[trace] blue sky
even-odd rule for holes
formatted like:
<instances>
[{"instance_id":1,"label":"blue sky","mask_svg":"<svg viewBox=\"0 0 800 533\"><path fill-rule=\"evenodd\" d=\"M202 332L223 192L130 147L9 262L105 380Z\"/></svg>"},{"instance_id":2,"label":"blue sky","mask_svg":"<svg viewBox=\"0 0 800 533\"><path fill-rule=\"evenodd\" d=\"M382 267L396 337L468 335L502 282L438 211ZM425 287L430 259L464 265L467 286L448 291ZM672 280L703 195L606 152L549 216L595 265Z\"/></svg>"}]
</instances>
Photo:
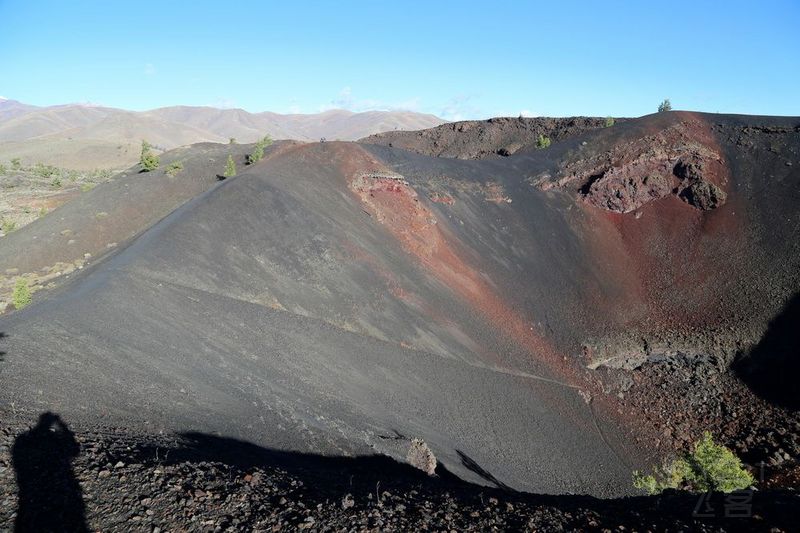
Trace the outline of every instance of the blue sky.
<instances>
[{"instance_id":1,"label":"blue sky","mask_svg":"<svg viewBox=\"0 0 800 533\"><path fill-rule=\"evenodd\" d=\"M662 98L671 98L674 108L733 113L800 115L800 0L649 2L619 1L475 2L425 1L361 2L349 1L235 2L130 1L120 2L0 0L0 95L38 105L87 102L138 110L178 104L240 107L251 111L314 112L338 106L356 111L399 108L433 113L451 120L506 115L592 115L636 116L653 112Z\"/></svg>"}]
</instances>

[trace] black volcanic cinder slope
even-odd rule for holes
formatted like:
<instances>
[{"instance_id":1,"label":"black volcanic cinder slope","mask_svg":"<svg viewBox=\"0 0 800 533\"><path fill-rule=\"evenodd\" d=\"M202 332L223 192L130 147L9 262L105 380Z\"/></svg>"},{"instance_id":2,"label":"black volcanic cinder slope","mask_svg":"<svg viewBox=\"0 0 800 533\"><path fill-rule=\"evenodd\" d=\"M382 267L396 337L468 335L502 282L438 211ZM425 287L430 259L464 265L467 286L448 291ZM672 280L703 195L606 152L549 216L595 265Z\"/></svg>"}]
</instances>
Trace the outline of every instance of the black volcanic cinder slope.
<instances>
[{"instance_id":1,"label":"black volcanic cinder slope","mask_svg":"<svg viewBox=\"0 0 800 533\"><path fill-rule=\"evenodd\" d=\"M403 458L410 437L423 437L449 469L470 480L487 483L462 461L460 451L506 486L530 491L617 494L630 490L630 470L647 460L654 429L619 413L616 390L607 386L596 366L642 364L645 359L709 355L726 362L745 346L755 345L769 321L798 288L797 211L788 197L797 180L798 138L795 119L750 119L763 128L754 132L738 118L672 113L635 120L586 134L539 151L496 160L467 161L427 157L392 148L344 143L311 144L284 152L195 198L51 297L0 320L5 358L0 366L1 398L37 410L52 409L71 419L107 420L170 430L216 432L277 449L336 454L379 452ZM709 182L726 194L724 203L707 210L680 195L681 187L709 188ZM608 189L620 191L621 213L603 196Z\"/></svg>"},{"instance_id":2,"label":"black volcanic cinder slope","mask_svg":"<svg viewBox=\"0 0 800 533\"><path fill-rule=\"evenodd\" d=\"M326 143L271 162L228 182L182 207L61 295L8 318L8 359L2 369L4 379L16 382L15 401L51 406L66 415L110 415L170 429L216 431L279 448L336 452L363 452L374 449L402 457L408 441L383 438L399 435L424 438L448 466L467 477L477 477L461 465L456 450L463 451L509 486L546 492L585 491L610 495L626 489L629 467L605 441L598 429L608 422L597 419L573 386L562 384L533 362L523 371L487 360L467 348L475 344L463 330L470 325L489 347L495 334L452 296L449 289L427 275L364 212L341 174L327 163L359 148ZM450 314L436 325L414 305L395 300L387 291L382 262L403 287L415 287L425 301Z\"/></svg>"}]
</instances>

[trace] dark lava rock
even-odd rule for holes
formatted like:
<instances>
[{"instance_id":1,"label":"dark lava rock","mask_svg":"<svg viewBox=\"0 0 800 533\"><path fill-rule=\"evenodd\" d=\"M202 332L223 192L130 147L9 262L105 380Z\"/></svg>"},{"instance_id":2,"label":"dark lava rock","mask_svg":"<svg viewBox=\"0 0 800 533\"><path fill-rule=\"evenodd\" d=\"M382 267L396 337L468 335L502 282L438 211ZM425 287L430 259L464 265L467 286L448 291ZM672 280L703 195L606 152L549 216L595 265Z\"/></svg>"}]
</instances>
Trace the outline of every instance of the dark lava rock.
<instances>
[{"instance_id":1,"label":"dark lava rock","mask_svg":"<svg viewBox=\"0 0 800 533\"><path fill-rule=\"evenodd\" d=\"M637 209L646 203L670 194L672 187L671 181L667 176L659 175L629 176L612 169L591 184L586 199L590 204L620 213L626 213Z\"/></svg>"},{"instance_id":2,"label":"dark lava rock","mask_svg":"<svg viewBox=\"0 0 800 533\"><path fill-rule=\"evenodd\" d=\"M699 179L687 187L683 189L679 195L681 199L693 206L703 210L708 210L717 208L724 204L727 198L727 194L719 187L712 183L703 179Z\"/></svg>"}]
</instances>

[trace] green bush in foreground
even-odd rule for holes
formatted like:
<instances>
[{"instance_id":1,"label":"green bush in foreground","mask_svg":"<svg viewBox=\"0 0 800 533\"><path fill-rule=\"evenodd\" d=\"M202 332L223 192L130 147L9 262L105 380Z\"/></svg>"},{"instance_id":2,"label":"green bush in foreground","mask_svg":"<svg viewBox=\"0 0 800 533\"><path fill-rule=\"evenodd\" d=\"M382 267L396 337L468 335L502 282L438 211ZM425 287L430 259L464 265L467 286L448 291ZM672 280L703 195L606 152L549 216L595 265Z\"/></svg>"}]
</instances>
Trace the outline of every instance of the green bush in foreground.
<instances>
[{"instance_id":1,"label":"green bush in foreground","mask_svg":"<svg viewBox=\"0 0 800 533\"><path fill-rule=\"evenodd\" d=\"M28 281L25 277L20 277L16 282L12 295L12 301L16 309L22 309L31 303L31 293Z\"/></svg>"},{"instance_id":2,"label":"green bush in foreground","mask_svg":"<svg viewBox=\"0 0 800 533\"><path fill-rule=\"evenodd\" d=\"M700 492L714 491L729 492L749 488L754 482L754 478L743 466L738 457L727 447L715 443L710 432L704 432L703 436L694 446L693 451L656 470L653 474L644 475L636 470L633 474L633 483L635 488L646 491L649 495L656 494L668 489L683 489Z\"/></svg>"},{"instance_id":3,"label":"green bush in foreground","mask_svg":"<svg viewBox=\"0 0 800 533\"><path fill-rule=\"evenodd\" d=\"M152 171L158 168L160 163L158 156L152 153L152 146L145 140L143 140L140 158L140 164L142 168L142 171L147 172Z\"/></svg>"},{"instance_id":4,"label":"green bush in foreground","mask_svg":"<svg viewBox=\"0 0 800 533\"><path fill-rule=\"evenodd\" d=\"M537 148L543 149L549 147L551 144L551 139L548 137L541 135L539 135L536 144Z\"/></svg>"},{"instance_id":5,"label":"green bush in foreground","mask_svg":"<svg viewBox=\"0 0 800 533\"><path fill-rule=\"evenodd\" d=\"M612 117L606 117L605 122L605 127L610 127L614 125L615 123L615 119Z\"/></svg>"}]
</instances>

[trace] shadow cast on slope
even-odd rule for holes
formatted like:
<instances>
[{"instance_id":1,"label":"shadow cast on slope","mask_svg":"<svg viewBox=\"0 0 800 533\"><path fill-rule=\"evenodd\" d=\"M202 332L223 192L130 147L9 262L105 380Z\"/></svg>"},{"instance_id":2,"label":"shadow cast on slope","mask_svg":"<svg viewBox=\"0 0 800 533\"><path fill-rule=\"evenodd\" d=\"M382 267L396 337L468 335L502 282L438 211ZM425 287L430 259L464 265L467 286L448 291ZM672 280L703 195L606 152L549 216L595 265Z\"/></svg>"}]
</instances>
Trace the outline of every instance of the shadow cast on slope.
<instances>
[{"instance_id":1,"label":"shadow cast on slope","mask_svg":"<svg viewBox=\"0 0 800 533\"><path fill-rule=\"evenodd\" d=\"M609 500L577 495L537 495L472 484L458 478L440 464L434 477L385 456L335 457L270 449L235 439L194 432L173 436L83 435L81 440L95 449L95 461L114 464L119 461L148 469L180 464L185 479L200 478L210 481L205 475L191 476L191 469L208 472L213 463L226 469L219 490L223 492L232 478L245 479L256 467L265 475L281 480L287 490L302 491L302 501L311 508L340 505L347 494L355 497L353 512L370 512L385 492L408 495L410 526L426 513L447 508L448 512L461 513L466 524L474 514L494 506L506 516L506 527L525 530L529 519L541 511L550 516L559 516L567 525L572 518L587 511L605 523L633 525L639 528L667 527L680 519L684 524L695 522L698 495L677 492L655 497L632 497ZM80 453L75 437L58 415L44 412L35 428L19 435L13 447L13 462L19 486L19 505L16 531L87 531L82 493L69 462ZM779 495L758 492L753 496L752 505L765 523L776 525L790 524L794 517L791 509L798 498L792 494ZM723 513L723 495L717 493L709 500L700 500L715 505L715 514L702 518L703 525L723 525L730 530L750 530L754 524L752 520L730 517ZM504 485L461 452L461 460L485 479L499 486ZM269 513L282 494L279 489L272 500L262 500L262 512ZM91 458L91 454L81 458L80 468L91 468Z\"/></svg>"},{"instance_id":2,"label":"shadow cast on slope","mask_svg":"<svg viewBox=\"0 0 800 533\"><path fill-rule=\"evenodd\" d=\"M5 356L7 352L3 350L0 350L0 362L3 362ZM5 333L1 332L0 332L0 340L2 340L8 336Z\"/></svg>"},{"instance_id":3,"label":"shadow cast on slope","mask_svg":"<svg viewBox=\"0 0 800 533\"><path fill-rule=\"evenodd\" d=\"M80 449L74 435L58 415L47 412L40 415L38 422L33 428L17 436L12 448L12 462L16 475L18 491L18 505L15 527L16 532L40 532L55 531L84 532L88 531L85 518L85 509L80 486L74 474L71 463L74 458L78 456Z\"/></svg>"},{"instance_id":4,"label":"shadow cast on slope","mask_svg":"<svg viewBox=\"0 0 800 533\"><path fill-rule=\"evenodd\" d=\"M482 468L477 462L460 450L456 450L463 466L479 476L499 489L512 492L515 491L501 481L497 479L494 475Z\"/></svg>"},{"instance_id":5,"label":"shadow cast on slope","mask_svg":"<svg viewBox=\"0 0 800 533\"><path fill-rule=\"evenodd\" d=\"M800 396L797 392L797 385L800 378L800 309L800 292L797 292L791 299L778 316L772 320L758 345L735 363L734 370L738 377L747 384L752 391L769 402L793 410L800 410Z\"/></svg>"}]
</instances>

